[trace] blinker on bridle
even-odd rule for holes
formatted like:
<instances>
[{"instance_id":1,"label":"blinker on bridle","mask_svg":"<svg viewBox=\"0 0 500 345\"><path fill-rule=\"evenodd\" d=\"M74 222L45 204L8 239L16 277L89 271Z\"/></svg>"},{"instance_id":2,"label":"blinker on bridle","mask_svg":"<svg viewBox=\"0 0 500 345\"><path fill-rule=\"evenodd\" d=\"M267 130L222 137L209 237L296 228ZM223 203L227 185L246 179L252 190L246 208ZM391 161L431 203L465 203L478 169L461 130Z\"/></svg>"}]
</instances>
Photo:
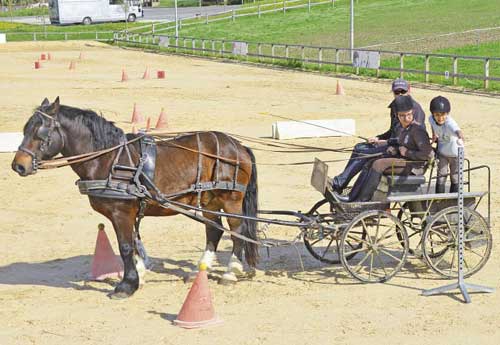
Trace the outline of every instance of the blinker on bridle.
<instances>
[{"instance_id":1,"label":"blinker on bridle","mask_svg":"<svg viewBox=\"0 0 500 345\"><path fill-rule=\"evenodd\" d=\"M40 144L39 151L43 153L48 150L52 140L52 134L56 129L59 133L62 144L61 146L64 147L64 138L61 132L61 127L60 123L56 118L49 115L39 110L35 112L36 115L40 115L42 120L42 124L37 130L35 134L36 137L41 140L42 143ZM38 162L37 155L32 151L25 147L21 145L17 150L24 152L32 157L32 166L33 172L36 172L38 168ZM47 127L44 123L43 117L49 118L51 124Z\"/></svg>"}]
</instances>

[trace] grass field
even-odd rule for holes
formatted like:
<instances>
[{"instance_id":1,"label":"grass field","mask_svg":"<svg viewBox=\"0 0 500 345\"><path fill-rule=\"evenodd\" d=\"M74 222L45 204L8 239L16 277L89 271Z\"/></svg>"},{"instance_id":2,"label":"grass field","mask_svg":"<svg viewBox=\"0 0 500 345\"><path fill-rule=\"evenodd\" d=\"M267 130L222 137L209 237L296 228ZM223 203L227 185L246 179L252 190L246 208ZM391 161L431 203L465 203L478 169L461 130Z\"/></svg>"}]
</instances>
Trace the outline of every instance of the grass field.
<instances>
[{"instance_id":1,"label":"grass field","mask_svg":"<svg viewBox=\"0 0 500 345\"><path fill-rule=\"evenodd\" d=\"M13 12L8 11L4 12L0 12L0 17L8 17L35 16L48 15L48 8L46 7L40 7L42 8L20 9L11 11Z\"/></svg>"},{"instance_id":2,"label":"grass field","mask_svg":"<svg viewBox=\"0 0 500 345\"><path fill-rule=\"evenodd\" d=\"M391 49L429 51L452 46L456 43L454 39L430 40L423 45L417 46L412 43L395 45L386 43L436 36L441 33L460 32L477 28L500 26L499 1L469 0L360 0L355 2L355 45L358 47L383 43L382 48ZM239 18L234 23L229 20L204 25L184 27L181 32L181 36L186 36L251 41L308 44L313 45L347 47L349 40L349 0L338 0L333 8L329 5L314 6L309 15L306 9L289 10L285 13L265 14L260 19L255 16ZM461 46L477 39L474 34L469 37L460 39ZM496 30L496 37L488 37L483 40L500 40L500 30Z\"/></svg>"}]
</instances>

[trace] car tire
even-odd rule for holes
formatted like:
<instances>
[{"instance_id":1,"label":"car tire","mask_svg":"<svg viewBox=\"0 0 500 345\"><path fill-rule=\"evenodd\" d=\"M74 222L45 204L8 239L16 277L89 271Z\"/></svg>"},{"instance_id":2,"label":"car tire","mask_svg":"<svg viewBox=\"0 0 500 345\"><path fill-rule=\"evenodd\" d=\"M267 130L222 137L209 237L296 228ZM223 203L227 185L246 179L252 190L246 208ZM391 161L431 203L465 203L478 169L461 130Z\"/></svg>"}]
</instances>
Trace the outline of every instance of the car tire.
<instances>
[{"instance_id":1,"label":"car tire","mask_svg":"<svg viewBox=\"0 0 500 345\"><path fill-rule=\"evenodd\" d=\"M83 25L88 25L92 24L92 19L89 17L85 17L82 21Z\"/></svg>"},{"instance_id":2,"label":"car tire","mask_svg":"<svg viewBox=\"0 0 500 345\"><path fill-rule=\"evenodd\" d=\"M127 20L129 22L135 22L136 20L136 15L134 14L129 14Z\"/></svg>"}]
</instances>

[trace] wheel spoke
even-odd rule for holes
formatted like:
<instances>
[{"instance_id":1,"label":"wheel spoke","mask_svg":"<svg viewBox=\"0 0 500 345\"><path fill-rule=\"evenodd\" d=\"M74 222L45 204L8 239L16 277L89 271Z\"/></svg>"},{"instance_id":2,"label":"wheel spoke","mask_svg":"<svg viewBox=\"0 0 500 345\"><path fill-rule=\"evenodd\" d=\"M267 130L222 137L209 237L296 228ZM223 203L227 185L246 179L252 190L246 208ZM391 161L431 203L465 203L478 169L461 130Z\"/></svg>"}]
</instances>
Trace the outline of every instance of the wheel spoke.
<instances>
[{"instance_id":1,"label":"wheel spoke","mask_svg":"<svg viewBox=\"0 0 500 345\"><path fill-rule=\"evenodd\" d=\"M402 261L403 260L396 257L387 251L383 249L380 249L381 252L397 261L401 263Z\"/></svg>"},{"instance_id":2,"label":"wheel spoke","mask_svg":"<svg viewBox=\"0 0 500 345\"><path fill-rule=\"evenodd\" d=\"M478 253L471 248L464 247L465 250L470 252L476 254L478 257L483 258L483 255L479 253Z\"/></svg>"},{"instance_id":3,"label":"wheel spoke","mask_svg":"<svg viewBox=\"0 0 500 345\"><path fill-rule=\"evenodd\" d=\"M380 266L381 264L382 269L384 272L385 276L387 276L387 272L383 263L379 256L375 253L376 255L377 261L378 259Z\"/></svg>"},{"instance_id":4,"label":"wheel spoke","mask_svg":"<svg viewBox=\"0 0 500 345\"><path fill-rule=\"evenodd\" d=\"M328 245L324 251L323 256L322 254L322 258L323 260L330 247L334 239L332 238L329 243Z\"/></svg>"},{"instance_id":5,"label":"wheel spoke","mask_svg":"<svg viewBox=\"0 0 500 345\"><path fill-rule=\"evenodd\" d=\"M453 250L451 260L451 265L449 269L449 275L451 275L454 264L455 259L456 247L454 247Z\"/></svg>"},{"instance_id":6,"label":"wheel spoke","mask_svg":"<svg viewBox=\"0 0 500 345\"><path fill-rule=\"evenodd\" d=\"M365 247L361 247L363 248L353 250L348 252L344 252L344 256L349 256L353 254L361 252L366 251L369 249Z\"/></svg>"},{"instance_id":7,"label":"wheel spoke","mask_svg":"<svg viewBox=\"0 0 500 345\"><path fill-rule=\"evenodd\" d=\"M356 238L356 237L350 235L350 233L347 237L353 240L364 243L368 245L372 244L360 238Z\"/></svg>"},{"instance_id":8,"label":"wheel spoke","mask_svg":"<svg viewBox=\"0 0 500 345\"><path fill-rule=\"evenodd\" d=\"M361 223L364 230L366 232L368 241L370 245L373 244L370 237L367 227L364 221L364 219L361 219Z\"/></svg>"},{"instance_id":9,"label":"wheel spoke","mask_svg":"<svg viewBox=\"0 0 500 345\"><path fill-rule=\"evenodd\" d=\"M362 268L361 266L366 260L371 253L371 251L367 251L367 253L364 258L353 267L353 270L354 268L356 272L357 272ZM357 269L355 269L357 267L359 266L359 268Z\"/></svg>"},{"instance_id":10,"label":"wheel spoke","mask_svg":"<svg viewBox=\"0 0 500 345\"><path fill-rule=\"evenodd\" d=\"M373 267L373 256L372 254L370 261L369 276L369 280L371 280L371 278Z\"/></svg>"},{"instance_id":11,"label":"wheel spoke","mask_svg":"<svg viewBox=\"0 0 500 345\"><path fill-rule=\"evenodd\" d=\"M393 229L395 234L397 230L396 229L397 226L395 225L393 226L391 226L380 238L382 239L377 243L382 243L383 241L388 239L392 237L392 233L391 236L388 236L389 232Z\"/></svg>"},{"instance_id":12,"label":"wheel spoke","mask_svg":"<svg viewBox=\"0 0 500 345\"><path fill-rule=\"evenodd\" d=\"M456 239L456 237L454 231L453 233L453 229L446 215L447 214L443 214L444 218L445 219L451 233L454 239L455 241Z\"/></svg>"},{"instance_id":13,"label":"wheel spoke","mask_svg":"<svg viewBox=\"0 0 500 345\"><path fill-rule=\"evenodd\" d=\"M375 235L374 239L376 244L377 242L377 240L379 232L380 225L381 215L379 212L378 215L376 229Z\"/></svg>"}]
</instances>

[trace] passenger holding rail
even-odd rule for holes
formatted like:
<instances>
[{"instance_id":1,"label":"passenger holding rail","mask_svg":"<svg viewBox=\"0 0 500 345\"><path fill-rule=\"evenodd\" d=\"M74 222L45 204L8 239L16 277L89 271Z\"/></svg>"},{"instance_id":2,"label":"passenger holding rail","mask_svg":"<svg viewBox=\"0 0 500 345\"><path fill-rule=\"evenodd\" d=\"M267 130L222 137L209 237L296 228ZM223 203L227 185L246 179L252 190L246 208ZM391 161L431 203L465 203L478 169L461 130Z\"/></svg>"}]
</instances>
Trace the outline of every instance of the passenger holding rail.
<instances>
[{"instance_id":1,"label":"passenger holding rail","mask_svg":"<svg viewBox=\"0 0 500 345\"><path fill-rule=\"evenodd\" d=\"M463 146L463 133L458 125L449 114L451 110L451 106L448 99L441 96L437 96L431 100L430 105L431 116L429 118L432 130L432 142L437 142L438 169L437 174L436 193L444 193L447 175L450 174L450 193L458 192L458 146Z\"/></svg>"},{"instance_id":2,"label":"passenger holding rail","mask_svg":"<svg viewBox=\"0 0 500 345\"><path fill-rule=\"evenodd\" d=\"M332 179L332 186L335 192L341 193L355 175L362 170L363 166L371 159L365 157L369 155L385 153L388 147L388 142L396 142L402 128L397 115L395 102L394 100L389 104L390 112L390 128L385 132L375 137L371 138L366 142L355 145L353 152L343 172ZM415 122L425 129L425 113L422 108L410 95L410 86L406 80L398 78L392 82L392 92L395 98L399 96L404 96L411 100L412 106L412 110Z\"/></svg>"},{"instance_id":3,"label":"passenger holding rail","mask_svg":"<svg viewBox=\"0 0 500 345\"><path fill-rule=\"evenodd\" d=\"M370 201L378 185L383 174L390 175L424 175L426 163L433 158L434 154L429 137L425 129L421 125L414 121L413 102L411 98L403 96L397 96L393 102L401 128L397 143L391 141L384 154L384 158L376 159L371 166L367 164L362 171L355 183L347 199L346 197L336 196L341 201Z\"/></svg>"}]
</instances>

